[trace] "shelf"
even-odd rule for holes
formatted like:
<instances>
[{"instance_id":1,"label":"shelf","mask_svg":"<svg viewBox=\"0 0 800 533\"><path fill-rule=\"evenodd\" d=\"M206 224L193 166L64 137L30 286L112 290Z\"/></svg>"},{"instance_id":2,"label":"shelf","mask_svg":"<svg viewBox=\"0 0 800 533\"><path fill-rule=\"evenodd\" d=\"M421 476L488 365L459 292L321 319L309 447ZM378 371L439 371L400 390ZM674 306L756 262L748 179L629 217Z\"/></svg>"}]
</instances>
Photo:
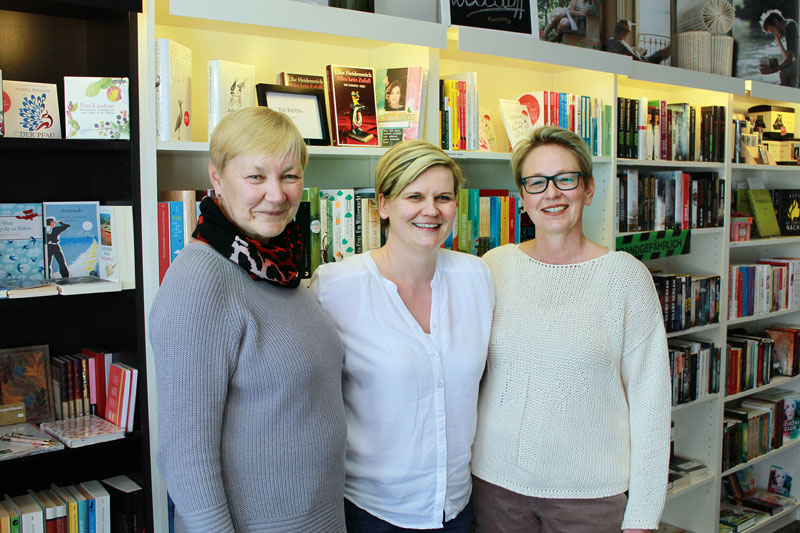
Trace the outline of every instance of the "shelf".
<instances>
[{"instance_id":1,"label":"shelf","mask_svg":"<svg viewBox=\"0 0 800 533\"><path fill-rule=\"evenodd\" d=\"M734 318L727 321L728 326L741 324L771 318L794 313L799 312L800 308L789 308L791 309L786 309L769 313Z\"/></svg>"},{"instance_id":2,"label":"shelf","mask_svg":"<svg viewBox=\"0 0 800 533\"><path fill-rule=\"evenodd\" d=\"M712 393L697 400L681 404L673 405L671 409L672 413L696 406L702 404L712 401L719 397L719 393Z\"/></svg>"},{"instance_id":3,"label":"shelf","mask_svg":"<svg viewBox=\"0 0 800 533\"><path fill-rule=\"evenodd\" d=\"M735 171L758 171L781 172L793 172L800 173L800 165L768 165L754 164L732 163L731 168Z\"/></svg>"},{"instance_id":4,"label":"shelf","mask_svg":"<svg viewBox=\"0 0 800 533\"><path fill-rule=\"evenodd\" d=\"M667 334L667 338L675 338L693 334L714 329L716 329L720 325L719 321L701 326L694 327L683 330L668 332Z\"/></svg>"},{"instance_id":5,"label":"shelf","mask_svg":"<svg viewBox=\"0 0 800 533\"><path fill-rule=\"evenodd\" d=\"M724 397L724 402L726 403L771 389L797 381L800 375L796 376L777 376L773 378L769 384L739 392L735 394Z\"/></svg>"},{"instance_id":6,"label":"shelf","mask_svg":"<svg viewBox=\"0 0 800 533\"><path fill-rule=\"evenodd\" d=\"M221 2L209 0L157 0L156 15L159 24L234 33L257 35L268 35L272 37L313 42L358 48L370 48L390 43L397 43L444 49L447 44L447 29L442 24L405 18L330 7L290 0L272 0L265 2L258 0L239 0L235 2Z\"/></svg>"},{"instance_id":7,"label":"shelf","mask_svg":"<svg viewBox=\"0 0 800 533\"><path fill-rule=\"evenodd\" d=\"M701 235L715 234L720 233L725 229L721 227L712 227L710 228L698 228L690 230L692 236ZM654 232L655 231L664 231L662 230L652 230L650 231L624 232L619 232L615 233L615 237L631 235L635 235Z\"/></svg>"},{"instance_id":8,"label":"shelf","mask_svg":"<svg viewBox=\"0 0 800 533\"><path fill-rule=\"evenodd\" d=\"M628 77L634 80L706 90L737 95L745 95L745 80L741 79L656 64L640 61L633 61L631 73Z\"/></svg>"},{"instance_id":9,"label":"shelf","mask_svg":"<svg viewBox=\"0 0 800 533\"><path fill-rule=\"evenodd\" d=\"M728 243L730 248L743 248L759 246L775 245L800 244L800 236L793 236L791 237L781 237L761 239L754 239L746 241L736 241Z\"/></svg>"},{"instance_id":10,"label":"shelf","mask_svg":"<svg viewBox=\"0 0 800 533\"><path fill-rule=\"evenodd\" d=\"M749 96L762 99L785 102L800 103L800 89L782 86L775 84L766 83L753 80L747 80L749 87Z\"/></svg>"},{"instance_id":11,"label":"shelf","mask_svg":"<svg viewBox=\"0 0 800 533\"><path fill-rule=\"evenodd\" d=\"M107 140L71 139L26 139L20 138L2 137L0 140L0 154L4 153L33 152L45 151L54 152L76 152L109 151L113 152L120 151L130 151L131 147L131 142L126 140Z\"/></svg>"},{"instance_id":12,"label":"shelf","mask_svg":"<svg viewBox=\"0 0 800 533\"><path fill-rule=\"evenodd\" d=\"M708 471L705 476L697 479L692 479L690 484L688 485L677 488L670 489L667 491L666 498L668 500L686 493L715 480L714 474Z\"/></svg>"},{"instance_id":13,"label":"shelf","mask_svg":"<svg viewBox=\"0 0 800 533\"><path fill-rule=\"evenodd\" d=\"M538 40L532 35L469 27L458 27L458 50L464 52L489 55L499 57L502 64L503 58L536 62L543 66L542 70L553 72L561 72L574 69L582 69L627 75L631 72L632 58L625 56L601 51Z\"/></svg>"},{"instance_id":14,"label":"shelf","mask_svg":"<svg viewBox=\"0 0 800 533\"><path fill-rule=\"evenodd\" d=\"M777 455L790 449L795 448L800 444L800 439L795 439L777 449L771 451L765 454L759 456L749 461L740 464L727 470L722 473L723 477L729 474L734 473L745 468L745 467L754 465L763 461L773 458Z\"/></svg>"},{"instance_id":15,"label":"shelf","mask_svg":"<svg viewBox=\"0 0 800 533\"><path fill-rule=\"evenodd\" d=\"M753 533L769 525L775 524L778 521L786 517L795 511L800 507L800 502L792 506L788 506L777 514L770 516L764 516L757 519L754 525L746 530L747 531Z\"/></svg>"},{"instance_id":16,"label":"shelf","mask_svg":"<svg viewBox=\"0 0 800 533\"><path fill-rule=\"evenodd\" d=\"M701 169L714 169L723 170L726 163L720 162L682 161L676 160L646 160L634 159L618 158L616 163L620 166L650 167L659 168L663 167L670 168L678 168L682 170Z\"/></svg>"}]
</instances>

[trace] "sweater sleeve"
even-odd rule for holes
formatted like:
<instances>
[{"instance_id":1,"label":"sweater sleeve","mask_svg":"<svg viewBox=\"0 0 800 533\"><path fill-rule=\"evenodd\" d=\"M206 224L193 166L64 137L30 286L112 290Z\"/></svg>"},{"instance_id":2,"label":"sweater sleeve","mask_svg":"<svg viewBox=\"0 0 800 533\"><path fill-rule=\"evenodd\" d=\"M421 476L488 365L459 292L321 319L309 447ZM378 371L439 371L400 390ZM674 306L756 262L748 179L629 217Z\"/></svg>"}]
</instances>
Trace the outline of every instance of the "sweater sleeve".
<instances>
[{"instance_id":1,"label":"sweater sleeve","mask_svg":"<svg viewBox=\"0 0 800 533\"><path fill-rule=\"evenodd\" d=\"M621 528L657 529L665 501L668 473L671 406L668 354L666 335L657 295L653 282L646 270L642 267L633 277L628 308L625 314L624 339L625 343L621 366L621 372L629 407L631 456L628 501Z\"/></svg>"},{"instance_id":2,"label":"sweater sleeve","mask_svg":"<svg viewBox=\"0 0 800 533\"><path fill-rule=\"evenodd\" d=\"M236 295L228 294L232 285L218 259L210 254L194 253L179 256L168 272L153 304L149 318L150 336L154 354L158 392L158 464L180 516L188 531L234 532L222 479L221 454L221 437L229 376L235 366L243 320L235 305Z\"/></svg>"}]
</instances>

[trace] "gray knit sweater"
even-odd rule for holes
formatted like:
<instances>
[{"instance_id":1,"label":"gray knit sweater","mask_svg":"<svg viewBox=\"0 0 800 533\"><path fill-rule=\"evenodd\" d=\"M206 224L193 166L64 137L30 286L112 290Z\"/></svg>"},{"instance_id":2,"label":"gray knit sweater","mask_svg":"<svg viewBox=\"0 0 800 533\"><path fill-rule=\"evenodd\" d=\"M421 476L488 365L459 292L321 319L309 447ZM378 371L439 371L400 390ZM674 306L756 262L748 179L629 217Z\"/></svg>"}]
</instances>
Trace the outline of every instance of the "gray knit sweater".
<instances>
[{"instance_id":1,"label":"gray knit sweater","mask_svg":"<svg viewBox=\"0 0 800 533\"><path fill-rule=\"evenodd\" d=\"M251 279L244 270L208 246L194 243L187 245L169 269L153 303L149 319L151 341L154 349L158 395L158 465L176 506L176 530L196 532L344 532L343 505L345 425L341 385L343 348L334 328L307 288L287 289Z\"/></svg>"}]
</instances>

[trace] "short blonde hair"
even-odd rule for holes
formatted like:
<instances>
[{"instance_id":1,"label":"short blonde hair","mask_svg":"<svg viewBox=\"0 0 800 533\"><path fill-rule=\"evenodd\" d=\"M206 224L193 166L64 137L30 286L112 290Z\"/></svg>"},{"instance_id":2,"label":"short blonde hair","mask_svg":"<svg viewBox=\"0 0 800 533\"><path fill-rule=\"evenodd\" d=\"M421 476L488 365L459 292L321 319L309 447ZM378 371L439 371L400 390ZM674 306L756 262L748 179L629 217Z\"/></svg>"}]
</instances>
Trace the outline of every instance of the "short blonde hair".
<instances>
[{"instance_id":1,"label":"short blonde hair","mask_svg":"<svg viewBox=\"0 0 800 533\"><path fill-rule=\"evenodd\" d=\"M464 182L463 174L458 166L445 152L426 141L420 140L410 140L398 143L387 151L379 160L375 172L375 185L376 195L381 194L388 200L394 198L423 172L433 166L440 165L450 169L453 175L454 185L454 193L457 195Z\"/></svg>"},{"instance_id":2,"label":"short blonde hair","mask_svg":"<svg viewBox=\"0 0 800 533\"><path fill-rule=\"evenodd\" d=\"M518 142L514 147L511 159L511 164L516 184L521 194L523 188L521 184L523 163L527 155L537 147L545 145L556 145L565 148L574 156L578 163L584 183L588 183L593 174L592 157L588 146L580 136L568 130L553 126L544 126L536 129L526 138Z\"/></svg>"},{"instance_id":3,"label":"short blonde hair","mask_svg":"<svg viewBox=\"0 0 800 533\"><path fill-rule=\"evenodd\" d=\"M210 140L210 161L220 173L230 160L241 154L263 153L274 156L293 156L305 169L308 159L308 152L302 136L290 118L284 114L261 106L245 108L228 114L215 127Z\"/></svg>"}]
</instances>

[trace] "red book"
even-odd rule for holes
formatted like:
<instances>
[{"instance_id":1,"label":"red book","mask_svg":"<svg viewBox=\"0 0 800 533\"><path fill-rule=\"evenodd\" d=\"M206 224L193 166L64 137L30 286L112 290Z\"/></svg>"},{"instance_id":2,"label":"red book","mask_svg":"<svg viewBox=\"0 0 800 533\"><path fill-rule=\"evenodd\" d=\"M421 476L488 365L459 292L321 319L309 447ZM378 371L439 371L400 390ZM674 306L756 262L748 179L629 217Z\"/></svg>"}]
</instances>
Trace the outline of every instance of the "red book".
<instances>
[{"instance_id":1,"label":"red book","mask_svg":"<svg viewBox=\"0 0 800 533\"><path fill-rule=\"evenodd\" d=\"M458 81L459 101L459 121L460 143L460 150L466 150L467 148L466 134L468 126L467 121L466 103L467 95L466 81Z\"/></svg>"},{"instance_id":2,"label":"red book","mask_svg":"<svg viewBox=\"0 0 800 533\"><path fill-rule=\"evenodd\" d=\"M102 416L105 414L106 400L106 391L105 360L106 354L90 348L82 348L82 353L95 360L94 369L94 375L96 383L96 403L98 416Z\"/></svg>"},{"instance_id":3,"label":"red book","mask_svg":"<svg viewBox=\"0 0 800 533\"><path fill-rule=\"evenodd\" d=\"M112 364L109 372L108 391L106 403L105 419L121 427L126 427L127 421L127 416L123 422L123 414L127 415L126 406L127 401L128 385L126 378L127 372L122 367Z\"/></svg>"},{"instance_id":4,"label":"red book","mask_svg":"<svg viewBox=\"0 0 800 533\"><path fill-rule=\"evenodd\" d=\"M479 197L504 196L508 196L509 191L506 189L479 189Z\"/></svg>"},{"instance_id":5,"label":"red book","mask_svg":"<svg viewBox=\"0 0 800 533\"><path fill-rule=\"evenodd\" d=\"M171 253L170 246L170 211L168 202L158 202L157 207L158 237L159 282L160 284L170 264L170 257Z\"/></svg>"},{"instance_id":6,"label":"red book","mask_svg":"<svg viewBox=\"0 0 800 533\"><path fill-rule=\"evenodd\" d=\"M510 196L508 200L509 229L509 243L516 243L516 197Z\"/></svg>"}]
</instances>

